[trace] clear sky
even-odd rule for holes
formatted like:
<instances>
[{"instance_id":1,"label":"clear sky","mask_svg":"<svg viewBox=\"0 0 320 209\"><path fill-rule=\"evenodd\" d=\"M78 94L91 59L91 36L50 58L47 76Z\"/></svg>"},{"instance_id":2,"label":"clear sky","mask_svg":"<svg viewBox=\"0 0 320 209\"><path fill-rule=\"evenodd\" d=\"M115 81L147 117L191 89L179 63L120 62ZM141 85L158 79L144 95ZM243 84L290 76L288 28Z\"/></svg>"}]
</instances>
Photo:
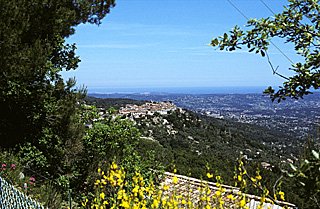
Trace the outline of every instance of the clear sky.
<instances>
[{"instance_id":1,"label":"clear sky","mask_svg":"<svg viewBox=\"0 0 320 209\"><path fill-rule=\"evenodd\" d=\"M278 77L273 75L267 60L257 55L248 53L244 50L237 51L232 53L218 50L208 46L212 38L221 35L236 25L243 27L246 23L246 19L230 5L227 0L117 0L117 5L105 19L99 27L95 25L81 25L76 28L76 34L69 38L68 42L77 44L77 53L82 61L77 71L63 73L65 78L75 76L78 84L87 86L89 90L95 88L124 87L128 88L169 87L215 87L238 86L257 86L280 85L283 81ZM271 12L264 6L260 0L231 0L248 18L255 18L272 16ZM269 53L275 66L279 65L280 72L286 75L291 74L286 70L291 64L272 46ZM283 7L287 2L283 0L263 0L269 7L276 12L282 11ZM276 40L275 43L294 61L296 56L290 45L285 45Z\"/></svg>"}]
</instances>

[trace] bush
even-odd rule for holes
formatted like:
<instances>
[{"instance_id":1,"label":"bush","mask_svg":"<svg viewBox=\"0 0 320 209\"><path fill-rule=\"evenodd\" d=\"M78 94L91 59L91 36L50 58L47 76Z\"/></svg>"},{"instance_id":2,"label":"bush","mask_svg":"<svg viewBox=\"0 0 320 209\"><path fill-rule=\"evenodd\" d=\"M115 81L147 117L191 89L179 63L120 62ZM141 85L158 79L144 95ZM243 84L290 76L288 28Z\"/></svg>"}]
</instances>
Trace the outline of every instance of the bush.
<instances>
[{"instance_id":1,"label":"bush","mask_svg":"<svg viewBox=\"0 0 320 209\"><path fill-rule=\"evenodd\" d=\"M243 162L240 158L235 179L236 185L240 187L240 191L235 188L229 189L222 185L222 179L219 175L215 177L215 188L209 187L208 182L201 182L196 192L187 184L179 185L180 180L176 174L164 181L158 182L157 180L160 175L154 173L144 178L138 169L133 176L129 176L124 168L113 162L107 173L98 168L99 177L94 183L95 193L84 196L82 204L82 208L160 208L219 208L248 208L247 204L252 196L248 195L243 192L250 184L261 191L260 205L257 207L260 208L266 203L276 204L281 203L276 199L284 200L284 192L279 190L275 193L273 197L269 194L269 190L261 185L262 178L258 171L255 177L251 177L246 173ZM187 187L186 192L179 193L180 187ZM213 175L208 171L207 177L213 180Z\"/></svg>"}]
</instances>

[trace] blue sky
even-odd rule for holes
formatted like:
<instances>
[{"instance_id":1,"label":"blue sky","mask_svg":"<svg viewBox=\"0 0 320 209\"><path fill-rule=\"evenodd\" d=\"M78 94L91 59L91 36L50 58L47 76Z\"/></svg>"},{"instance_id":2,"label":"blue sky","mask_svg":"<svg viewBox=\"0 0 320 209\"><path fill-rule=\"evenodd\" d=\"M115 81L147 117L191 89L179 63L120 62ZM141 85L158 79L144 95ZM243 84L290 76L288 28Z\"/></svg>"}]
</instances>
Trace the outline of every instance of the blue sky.
<instances>
[{"instance_id":1,"label":"blue sky","mask_svg":"<svg viewBox=\"0 0 320 209\"><path fill-rule=\"evenodd\" d=\"M65 78L75 76L78 84L87 86L89 90L96 88L142 88L165 87L216 87L239 86L266 86L271 85L276 86L282 83L281 79L273 75L266 59L254 54L247 53L244 49L230 53L218 50L208 46L212 38L220 35L229 30L235 25L244 26L247 21L225 0L118 0L116 7L112 9L110 14L105 18L100 26L86 24L76 27L76 34L69 38L68 42L77 44L77 53L82 61L77 71L62 73ZM271 16L273 14L258 0L231 0L249 18L255 18ZM279 65L280 72L286 75L290 75L287 69L291 64L272 46L269 53L275 66ZM281 12L286 1L263 0L275 12ZM295 60L296 56L290 45L285 45L276 39L275 42L291 59Z\"/></svg>"}]
</instances>

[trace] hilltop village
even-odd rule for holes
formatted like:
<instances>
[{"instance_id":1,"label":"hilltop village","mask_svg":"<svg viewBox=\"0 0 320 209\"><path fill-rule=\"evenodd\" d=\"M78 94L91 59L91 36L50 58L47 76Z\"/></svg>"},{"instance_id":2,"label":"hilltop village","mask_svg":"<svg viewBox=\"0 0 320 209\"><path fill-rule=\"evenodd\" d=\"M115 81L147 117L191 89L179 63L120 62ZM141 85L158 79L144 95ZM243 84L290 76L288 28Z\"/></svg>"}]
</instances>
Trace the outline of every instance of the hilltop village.
<instances>
[{"instance_id":1,"label":"hilltop village","mask_svg":"<svg viewBox=\"0 0 320 209\"><path fill-rule=\"evenodd\" d=\"M164 101L166 102L147 102L144 104L140 105L130 104L126 104L125 107L121 107L119 111L119 115L123 116L124 115L130 115L135 118L138 118L142 116L149 115L153 115L156 113L158 113L162 115L168 114L168 112L173 111L177 109L177 106L173 104L173 103L169 101Z\"/></svg>"},{"instance_id":2,"label":"hilltop village","mask_svg":"<svg viewBox=\"0 0 320 209\"><path fill-rule=\"evenodd\" d=\"M142 102L142 101L138 103L137 104L129 102L118 107L116 111L112 113L112 118L121 116L120 117L129 119L133 121L136 119L144 118L148 116L153 116L156 114L162 115L166 115L176 110L182 113L186 112L181 108L177 107L174 103L170 101L156 102L152 101L148 102ZM108 109L109 106L102 105L101 107L101 104L97 106L98 110L99 117L92 120L94 121L91 122L102 120L110 116L110 112L109 114ZM85 109L89 109L92 107L89 105L85 105ZM86 124L87 129L92 127L92 125L90 124Z\"/></svg>"}]
</instances>

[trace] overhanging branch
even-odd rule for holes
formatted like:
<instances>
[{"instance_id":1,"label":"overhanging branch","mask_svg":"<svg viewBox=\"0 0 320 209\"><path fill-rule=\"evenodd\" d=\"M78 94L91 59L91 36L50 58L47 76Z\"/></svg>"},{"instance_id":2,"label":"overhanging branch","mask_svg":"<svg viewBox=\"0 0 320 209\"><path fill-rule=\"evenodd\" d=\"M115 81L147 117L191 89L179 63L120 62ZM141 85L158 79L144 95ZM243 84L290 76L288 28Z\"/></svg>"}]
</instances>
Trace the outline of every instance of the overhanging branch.
<instances>
[{"instance_id":1,"label":"overhanging branch","mask_svg":"<svg viewBox=\"0 0 320 209\"><path fill-rule=\"evenodd\" d=\"M278 76L286 80L290 80L289 78L277 72L277 71L279 67L278 65L275 69L274 67L267 52L267 51L265 52L268 60L268 62L272 70L273 74Z\"/></svg>"}]
</instances>

